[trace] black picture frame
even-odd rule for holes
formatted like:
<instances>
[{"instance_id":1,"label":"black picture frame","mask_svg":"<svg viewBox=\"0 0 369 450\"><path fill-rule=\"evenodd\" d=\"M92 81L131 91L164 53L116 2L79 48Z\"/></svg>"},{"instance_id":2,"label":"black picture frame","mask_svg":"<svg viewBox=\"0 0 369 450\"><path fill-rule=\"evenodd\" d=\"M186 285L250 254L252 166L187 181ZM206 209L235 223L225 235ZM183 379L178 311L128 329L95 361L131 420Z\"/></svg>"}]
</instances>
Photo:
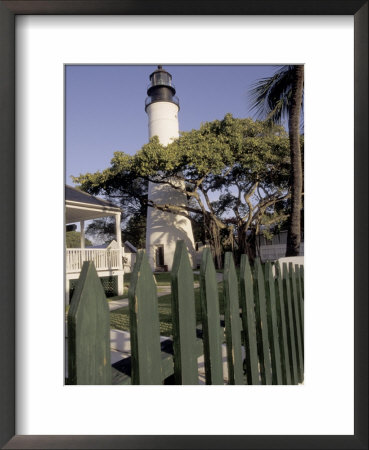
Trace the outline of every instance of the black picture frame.
<instances>
[{"instance_id":1,"label":"black picture frame","mask_svg":"<svg viewBox=\"0 0 369 450\"><path fill-rule=\"evenodd\" d=\"M93 449L97 448L146 449L160 448L165 449L218 449L222 448L237 449L368 449L368 237L368 0L228 0L184 1L158 0L151 2L144 0L77 0L69 1L62 0L24 1L0 1L0 190L3 199L0 220L0 294L0 445L7 449L60 449ZM354 102L355 125L354 136L355 142L354 159L355 171L354 256L355 347L354 402L354 436L251 436L247 435L227 436L133 436L15 436L15 294L16 290L15 267L15 201L16 197L15 162L15 16L20 14L124 14L166 15L170 14L211 15L354 15L355 65L355 81ZM21 376L22 367L17 367L17 375ZM343 360L337 362L337 370L344 361L344 354Z\"/></svg>"}]
</instances>

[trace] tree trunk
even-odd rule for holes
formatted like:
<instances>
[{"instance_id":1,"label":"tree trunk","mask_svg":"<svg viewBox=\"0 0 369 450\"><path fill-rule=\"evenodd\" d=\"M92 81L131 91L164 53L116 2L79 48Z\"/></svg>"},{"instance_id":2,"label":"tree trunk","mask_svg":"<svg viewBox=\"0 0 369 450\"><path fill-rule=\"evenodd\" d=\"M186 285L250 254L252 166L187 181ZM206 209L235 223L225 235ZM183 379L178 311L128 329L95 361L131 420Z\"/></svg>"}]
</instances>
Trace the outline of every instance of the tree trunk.
<instances>
[{"instance_id":1,"label":"tree trunk","mask_svg":"<svg viewBox=\"0 0 369 450\"><path fill-rule=\"evenodd\" d=\"M247 254L250 262L253 263L255 260L257 255L256 252L256 237L255 230L252 230L252 231L248 238L246 243L247 247Z\"/></svg>"},{"instance_id":2,"label":"tree trunk","mask_svg":"<svg viewBox=\"0 0 369 450\"><path fill-rule=\"evenodd\" d=\"M240 262L241 254L247 254L250 262L252 263L255 259L256 255L256 240L255 229L250 229L251 233L247 236L245 223L238 224L238 249L239 257L236 262Z\"/></svg>"},{"instance_id":3,"label":"tree trunk","mask_svg":"<svg viewBox=\"0 0 369 450\"><path fill-rule=\"evenodd\" d=\"M238 252L237 263L240 264L241 262L241 255L245 255L247 252L246 234L245 225L242 221L241 223L238 223L237 228L237 238Z\"/></svg>"},{"instance_id":4,"label":"tree trunk","mask_svg":"<svg viewBox=\"0 0 369 450\"><path fill-rule=\"evenodd\" d=\"M212 220L211 227L212 240L213 244L215 260L217 269L222 269L222 251L220 237L220 233L219 228L216 223Z\"/></svg>"},{"instance_id":5,"label":"tree trunk","mask_svg":"<svg viewBox=\"0 0 369 450\"><path fill-rule=\"evenodd\" d=\"M301 203L303 180L300 141L300 119L304 78L304 66L300 65L295 67L295 75L292 90L291 107L289 117L289 135L290 143L291 169L291 213L288 232L286 256L295 256L299 255L300 244L301 240Z\"/></svg>"},{"instance_id":6,"label":"tree trunk","mask_svg":"<svg viewBox=\"0 0 369 450\"><path fill-rule=\"evenodd\" d=\"M222 269L222 252L220 236L220 231L218 226L214 219L209 215L205 217L206 226L209 236L209 240L211 248L211 253L217 269Z\"/></svg>"}]
</instances>

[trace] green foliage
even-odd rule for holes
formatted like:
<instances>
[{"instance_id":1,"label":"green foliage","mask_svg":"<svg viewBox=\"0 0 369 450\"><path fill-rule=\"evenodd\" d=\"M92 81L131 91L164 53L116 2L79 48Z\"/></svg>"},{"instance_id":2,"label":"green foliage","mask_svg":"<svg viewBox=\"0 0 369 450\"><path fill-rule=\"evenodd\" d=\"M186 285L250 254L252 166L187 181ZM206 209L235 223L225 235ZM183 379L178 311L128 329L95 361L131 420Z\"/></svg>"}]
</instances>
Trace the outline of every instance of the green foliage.
<instances>
[{"instance_id":1,"label":"green foliage","mask_svg":"<svg viewBox=\"0 0 369 450\"><path fill-rule=\"evenodd\" d=\"M256 233L267 215L269 224L281 220L280 213L276 214L275 205L287 199L289 195L290 158L288 137L283 127L249 119L237 119L228 114L223 119L202 124L200 129L181 133L180 138L163 147L155 136L133 156L120 152L115 152L109 168L103 171L74 178L84 191L94 194L101 194L114 201L118 199L126 216L125 231L126 235L132 235L129 240L139 247L143 246L143 237L144 221L139 219L146 216L147 205L160 210L188 216L204 230L196 233L202 241L209 240L218 259L218 267L221 267L221 233L235 238L241 251L245 251L247 230L253 229ZM153 183L168 183L174 188L186 194L189 201L186 205L156 204L147 199L147 187L149 180ZM227 238L233 248L232 239Z\"/></svg>"},{"instance_id":2,"label":"green foliage","mask_svg":"<svg viewBox=\"0 0 369 450\"><path fill-rule=\"evenodd\" d=\"M68 231L70 232L66 232L66 247L69 248L80 248L81 246L81 240L80 242L81 237L81 233L76 231ZM91 246L93 245L91 241L89 239L85 238L85 246Z\"/></svg>"},{"instance_id":3,"label":"green foliage","mask_svg":"<svg viewBox=\"0 0 369 450\"><path fill-rule=\"evenodd\" d=\"M128 220L124 229L122 233L122 239L124 243L127 240L137 248L141 249L145 248L146 244L146 215L136 213L132 215Z\"/></svg>"},{"instance_id":4,"label":"green foliage","mask_svg":"<svg viewBox=\"0 0 369 450\"><path fill-rule=\"evenodd\" d=\"M115 220L111 217L97 219L90 223L86 229L86 235L93 237L94 239L104 243L109 244L115 237Z\"/></svg>"},{"instance_id":5,"label":"green foliage","mask_svg":"<svg viewBox=\"0 0 369 450\"><path fill-rule=\"evenodd\" d=\"M132 215L123 217L122 243L123 243L127 240L137 248L145 248L146 234L146 214L134 213ZM107 244L116 239L115 220L111 217L97 219L90 223L86 230L86 234Z\"/></svg>"},{"instance_id":6,"label":"green foliage","mask_svg":"<svg viewBox=\"0 0 369 450\"><path fill-rule=\"evenodd\" d=\"M253 108L257 113L260 118L264 118L273 123L281 123L282 118L288 118L290 114L292 101L292 87L295 80L296 70L297 66L293 65L288 65L283 67L270 77L261 79L256 82L250 94L251 100L253 104Z\"/></svg>"}]
</instances>

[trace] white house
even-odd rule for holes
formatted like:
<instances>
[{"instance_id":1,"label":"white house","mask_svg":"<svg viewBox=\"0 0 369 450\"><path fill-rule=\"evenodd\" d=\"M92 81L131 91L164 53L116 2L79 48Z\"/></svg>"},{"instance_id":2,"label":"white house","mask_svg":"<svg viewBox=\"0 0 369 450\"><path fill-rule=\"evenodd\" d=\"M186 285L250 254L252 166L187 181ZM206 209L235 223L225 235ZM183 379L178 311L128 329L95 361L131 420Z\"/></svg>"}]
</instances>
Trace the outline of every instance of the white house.
<instances>
[{"instance_id":1,"label":"white house","mask_svg":"<svg viewBox=\"0 0 369 450\"><path fill-rule=\"evenodd\" d=\"M66 302L68 305L70 295L71 281L79 278L82 267L84 261L93 261L99 277L103 278L110 277L116 281L118 295L123 294L123 281L124 277L123 262L123 252L121 238L121 210L111 203L105 200L95 197L70 186L65 185L65 225L79 223L81 234L81 243L80 248L66 248L66 254L65 258L66 268L65 287L66 285ZM115 216L116 244L108 246L105 248L86 248L85 243L85 221L109 216Z\"/></svg>"},{"instance_id":2,"label":"white house","mask_svg":"<svg viewBox=\"0 0 369 450\"><path fill-rule=\"evenodd\" d=\"M126 241L125 241L123 245L124 255L124 272L127 273L132 272L135 263L138 250L135 246L133 246L128 240Z\"/></svg>"},{"instance_id":3,"label":"white house","mask_svg":"<svg viewBox=\"0 0 369 450\"><path fill-rule=\"evenodd\" d=\"M274 235L273 235L271 239L268 239L260 233L257 237L257 244L259 248L260 255L261 261L274 261L279 259L285 257L286 252L287 248L287 231L282 231ZM304 257L304 237L302 236L300 247L300 251L299 255Z\"/></svg>"}]
</instances>

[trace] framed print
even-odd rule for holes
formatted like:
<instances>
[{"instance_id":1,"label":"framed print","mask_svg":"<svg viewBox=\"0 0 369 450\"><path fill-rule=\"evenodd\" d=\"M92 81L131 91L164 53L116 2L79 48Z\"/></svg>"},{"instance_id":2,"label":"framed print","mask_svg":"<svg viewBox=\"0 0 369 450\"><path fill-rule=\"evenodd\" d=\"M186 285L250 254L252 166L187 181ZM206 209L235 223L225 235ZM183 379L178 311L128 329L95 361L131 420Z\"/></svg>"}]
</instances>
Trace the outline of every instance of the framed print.
<instances>
[{"instance_id":1,"label":"framed print","mask_svg":"<svg viewBox=\"0 0 369 450\"><path fill-rule=\"evenodd\" d=\"M367 328L368 141L367 120L368 3L364 1L280 2L267 1L215 3L178 2L173 6L162 0L149 6L140 1L132 5L124 1L4 1L0 2L1 100L1 179L5 208L1 221L3 256L1 260L1 404L0 408L1 446L9 448L367 448ZM307 309L308 332L306 382L301 390L279 390L280 386L251 387L247 393L233 388L226 391L210 385L201 390L163 386L156 389L132 386L127 391L111 387L63 386L60 358L61 331L59 298L63 295L60 274L63 264L58 237L61 233L63 187L64 113L63 64L156 64L161 57L169 64L272 63L294 62L306 65L307 92L316 91L305 103L307 169L309 226L316 232L308 238L311 246L307 287L311 304ZM43 270L42 286L35 283L35 271L46 257L48 247L53 248L48 266ZM248 57L239 57L242 41L248 49ZM303 39L305 25L314 32ZM273 33L279 33L280 40L272 40Z\"/></svg>"}]
</instances>

